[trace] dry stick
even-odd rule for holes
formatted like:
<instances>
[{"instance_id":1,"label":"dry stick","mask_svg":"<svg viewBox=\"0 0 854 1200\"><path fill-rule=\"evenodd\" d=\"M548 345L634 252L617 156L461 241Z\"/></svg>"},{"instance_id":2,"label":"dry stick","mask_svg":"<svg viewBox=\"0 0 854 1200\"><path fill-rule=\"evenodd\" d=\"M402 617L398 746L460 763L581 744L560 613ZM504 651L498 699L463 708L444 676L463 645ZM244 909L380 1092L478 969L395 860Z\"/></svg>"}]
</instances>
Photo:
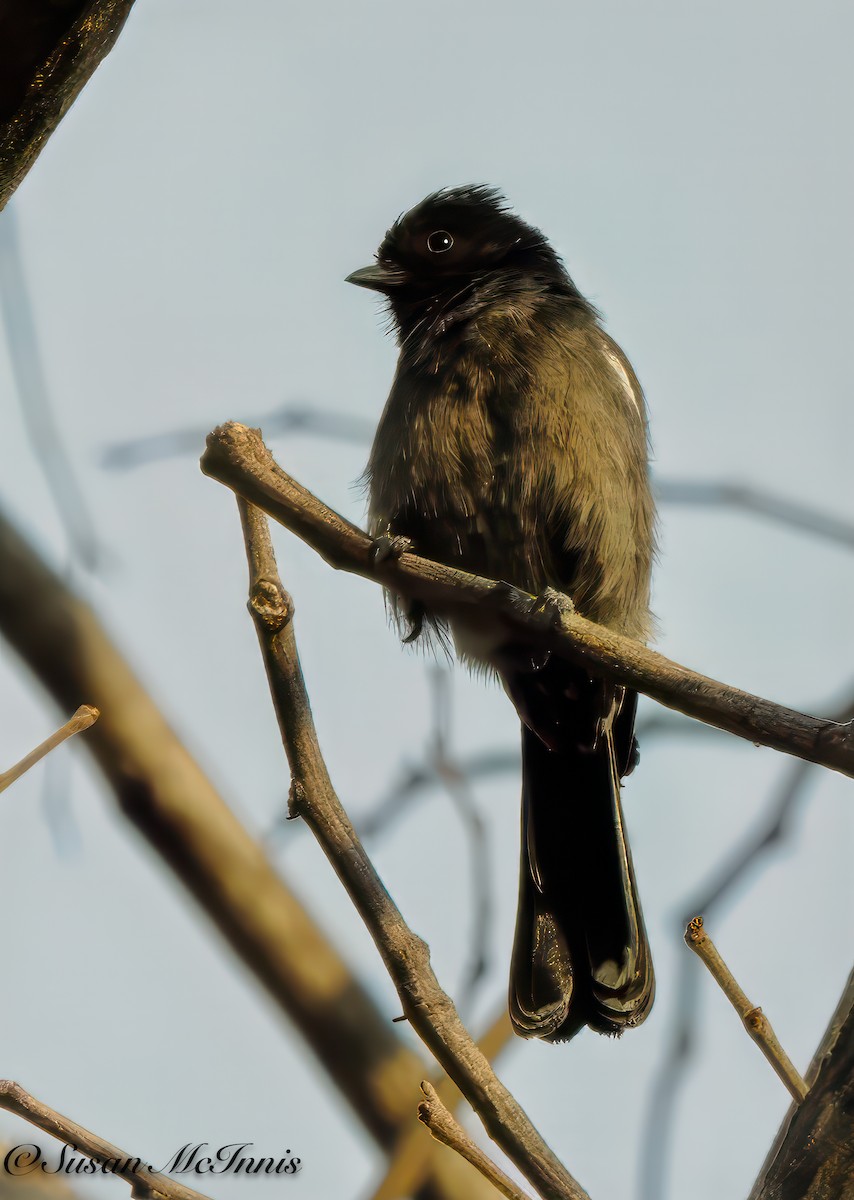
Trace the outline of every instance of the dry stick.
<instances>
[{"instance_id":1,"label":"dry stick","mask_svg":"<svg viewBox=\"0 0 854 1200\"><path fill-rule=\"evenodd\" d=\"M480 1149L458 1123L442 1101L431 1083L424 1081L420 1087L426 1099L418 1106L418 1119L427 1127L434 1138L454 1150L474 1167L500 1191L509 1200L530 1200L529 1196L516 1186L512 1180Z\"/></svg>"},{"instance_id":2,"label":"dry stick","mask_svg":"<svg viewBox=\"0 0 854 1200\"><path fill-rule=\"evenodd\" d=\"M385 1176L373 1194L370 1200L397 1200L401 1197L413 1195L429 1174L432 1147L429 1140L425 1139L419 1126L411 1123L404 1126L399 1142L390 1158ZM506 1004L502 1008L500 1014L490 1025L476 1045L490 1062L494 1062L502 1049L514 1037ZM455 1106L461 1099L459 1088L444 1074L433 1081L437 1093L444 1104L449 1107Z\"/></svg>"},{"instance_id":3,"label":"dry stick","mask_svg":"<svg viewBox=\"0 0 854 1200\"><path fill-rule=\"evenodd\" d=\"M201 468L294 532L336 568L354 572L405 595L420 598L447 616L478 606L480 623L492 621L509 633L588 667L591 672L626 684L683 713L741 737L854 776L854 721L844 724L807 716L695 673L632 640L584 619L556 592L544 603L509 585L478 577L407 553L379 561L372 538L325 505L278 467L257 431L233 422L216 429L209 437Z\"/></svg>"},{"instance_id":4,"label":"dry stick","mask_svg":"<svg viewBox=\"0 0 854 1200\"><path fill-rule=\"evenodd\" d=\"M685 942L702 960L724 993L738 1013L749 1035L758 1046L788 1090L796 1103L802 1102L808 1094L807 1085L785 1052L761 1008L752 1005L723 960L711 939L704 930L702 917L697 916L688 924L685 934Z\"/></svg>"},{"instance_id":5,"label":"dry stick","mask_svg":"<svg viewBox=\"0 0 854 1200\"><path fill-rule=\"evenodd\" d=\"M170 1200L208 1200L200 1193L191 1189L144 1164L138 1157L130 1155L37 1100L18 1084L9 1080L0 1080L0 1107L15 1114L84 1155L108 1166L107 1174L115 1175L130 1183L133 1197L146 1197L154 1195Z\"/></svg>"},{"instance_id":6,"label":"dry stick","mask_svg":"<svg viewBox=\"0 0 854 1200\"><path fill-rule=\"evenodd\" d=\"M81 705L69 720L48 738L12 767L0 774L0 794L55 748L74 735L91 727L98 718L100 714L98 709L88 705Z\"/></svg>"},{"instance_id":7,"label":"dry stick","mask_svg":"<svg viewBox=\"0 0 854 1200\"><path fill-rule=\"evenodd\" d=\"M291 770L290 812L306 820L367 926L394 983L407 1019L481 1118L489 1134L546 1200L580 1200L587 1196L542 1139L510 1092L503 1086L461 1022L451 1000L441 988L432 970L428 946L408 928L365 852L333 788L318 742L296 647L292 621L294 605L279 580L266 520L254 506L239 501L250 573L249 608L256 627L281 734Z\"/></svg>"},{"instance_id":8,"label":"dry stick","mask_svg":"<svg viewBox=\"0 0 854 1200\"><path fill-rule=\"evenodd\" d=\"M402 1124L411 1122L412 1096L424 1074L424 1059L407 1047L332 944L221 797L166 721L92 611L39 557L0 513L0 631L62 708L73 708L84 695L97 704L103 714L84 742L102 769L123 815L140 832L193 895L231 947L292 1021L360 1122L377 1144L390 1152L398 1144ZM437 1154L420 1200L443 1200L487 1192L487 1186L452 1156Z\"/></svg>"}]
</instances>

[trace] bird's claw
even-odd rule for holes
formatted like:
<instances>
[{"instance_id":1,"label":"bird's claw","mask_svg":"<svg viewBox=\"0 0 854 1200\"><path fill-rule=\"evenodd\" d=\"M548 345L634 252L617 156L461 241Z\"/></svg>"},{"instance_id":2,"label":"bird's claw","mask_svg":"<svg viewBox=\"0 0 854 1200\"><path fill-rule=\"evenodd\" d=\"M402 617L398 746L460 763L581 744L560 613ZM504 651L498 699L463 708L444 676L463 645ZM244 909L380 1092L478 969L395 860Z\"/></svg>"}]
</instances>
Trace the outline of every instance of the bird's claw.
<instances>
[{"instance_id":1,"label":"bird's claw","mask_svg":"<svg viewBox=\"0 0 854 1200\"><path fill-rule=\"evenodd\" d=\"M533 599L529 610L530 614L545 625L554 627L559 624L562 616L575 614L577 610L571 598L568 595L548 586L543 592Z\"/></svg>"},{"instance_id":2,"label":"bird's claw","mask_svg":"<svg viewBox=\"0 0 854 1200\"><path fill-rule=\"evenodd\" d=\"M385 533L374 539L372 549L373 561L378 564L394 559L399 559L402 555L412 549L412 542L410 538L400 535L394 535L389 528Z\"/></svg>"},{"instance_id":3,"label":"bird's claw","mask_svg":"<svg viewBox=\"0 0 854 1200\"><path fill-rule=\"evenodd\" d=\"M408 645L414 643L421 635L423 631L424 621L424 613L422 608L417 611L411 612L406 616L409 623L409 630L405 636L401 639L404 645Z\"/></svg>"}]
</instances>

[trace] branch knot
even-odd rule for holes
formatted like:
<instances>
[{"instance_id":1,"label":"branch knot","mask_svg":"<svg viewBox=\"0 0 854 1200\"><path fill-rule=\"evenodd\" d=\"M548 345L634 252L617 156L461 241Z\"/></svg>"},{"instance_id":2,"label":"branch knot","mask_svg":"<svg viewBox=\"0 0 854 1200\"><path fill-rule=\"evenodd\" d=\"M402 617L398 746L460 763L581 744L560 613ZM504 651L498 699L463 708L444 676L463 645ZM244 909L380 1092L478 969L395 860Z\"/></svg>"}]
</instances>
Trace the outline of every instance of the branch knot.
<instances>
[{"instance_id":1,"label":"branch knot","mask_svg":"<svg viewBox=\"0 0 854 1200\"><path fill-rule=\"evenodd\" d=\"M262 624L266 630L274 633L279 631L292 619L294 609L291 597L274 582L268 579L260 579L254 584L249 599L248 606L253 618Z\"/></svg>"}]
</instances>

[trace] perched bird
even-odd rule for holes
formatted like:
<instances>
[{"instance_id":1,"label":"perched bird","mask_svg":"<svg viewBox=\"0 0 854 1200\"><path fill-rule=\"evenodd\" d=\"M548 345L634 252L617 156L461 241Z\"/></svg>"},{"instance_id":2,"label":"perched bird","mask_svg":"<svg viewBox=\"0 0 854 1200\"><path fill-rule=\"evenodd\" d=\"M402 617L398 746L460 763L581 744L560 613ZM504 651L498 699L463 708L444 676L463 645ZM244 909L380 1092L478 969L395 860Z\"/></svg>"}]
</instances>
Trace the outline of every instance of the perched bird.
<instances>
[{"instance_id":1,"label":"perched bird","mask_svg":"<svg viewBox=\"0 0 854 1200\"><path fill-rule=\"evenodd\" d=\"M367 465L371 528L377 538L410 539L416 553L539 594L551 587L567 594L583 616L641 640L652 630L649 599L655 516L648 475L647 427L643 393L632 368L541 232L514 215L499 192L484 186L466 186L433 193L394 223L381 244L374 264L350 275L347 281L380 292L387 300L400 344L399 364ZM459 657L497 672L522 721L523 772L521 874L509 997L513 1026L520 1036L566 1041L585 1025L614 1035L643 1021L654 999L653 969L620 805L621 778L635 765L635 694L593 677L574 664L504 636L476 617L453 619L452 632ZM395 599L398 614L409 619L412 637L443 625L432 613Z\"/></svg>"}]
</instances>

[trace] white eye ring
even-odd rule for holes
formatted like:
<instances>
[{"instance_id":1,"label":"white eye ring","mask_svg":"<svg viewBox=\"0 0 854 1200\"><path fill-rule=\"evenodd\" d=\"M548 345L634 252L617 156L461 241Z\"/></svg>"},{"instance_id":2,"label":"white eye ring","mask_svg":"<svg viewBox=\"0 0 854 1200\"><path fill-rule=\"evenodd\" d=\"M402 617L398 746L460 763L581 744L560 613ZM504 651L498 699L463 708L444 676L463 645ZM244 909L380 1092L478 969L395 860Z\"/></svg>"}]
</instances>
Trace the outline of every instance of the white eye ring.
<instances>
[{"instance_id":1,"label":"white eye ring","mask_svg":"<svg viewBox=\"0 0 854 1200\"><path fill-rule=\"evenodd\" d=\"M454 240L451 234L445 230L438 230L431 233L428 237L426 242L428 250L432 253L439 254L449 251L454 246Z\"/></svg>"}]
</instances>

